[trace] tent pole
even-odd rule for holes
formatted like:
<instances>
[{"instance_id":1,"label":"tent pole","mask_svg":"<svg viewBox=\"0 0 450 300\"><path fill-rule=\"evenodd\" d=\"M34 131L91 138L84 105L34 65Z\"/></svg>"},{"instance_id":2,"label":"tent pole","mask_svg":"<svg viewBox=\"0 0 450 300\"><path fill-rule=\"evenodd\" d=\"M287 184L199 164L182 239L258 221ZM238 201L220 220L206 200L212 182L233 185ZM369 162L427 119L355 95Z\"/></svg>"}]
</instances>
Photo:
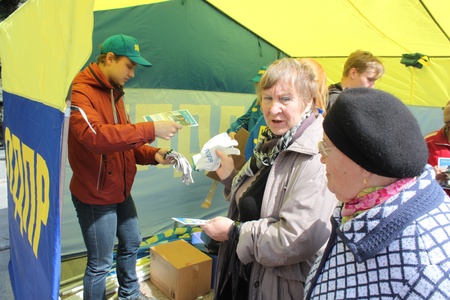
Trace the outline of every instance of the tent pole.
<instances>
[{"instance_id":1,"label":"tent pole","mask_svg":"<svg viewBox=\"0 0 450 300\"><path fill-rule=\"evenodd\" d=\"M69 125L70 113L71 99L72 89L72 85L71 85L68 92L66 99L66 107L65 109L64 120L62 138L61 158L60 163L60 181L59 179L60 185L59 191L60 211L60 220L62 219L62 212L64 193L65 179L66 157L67 157L68 145L67 145ZM60 221L60 230L61 230L62 222Z\"/></svg>"}]
</instances>

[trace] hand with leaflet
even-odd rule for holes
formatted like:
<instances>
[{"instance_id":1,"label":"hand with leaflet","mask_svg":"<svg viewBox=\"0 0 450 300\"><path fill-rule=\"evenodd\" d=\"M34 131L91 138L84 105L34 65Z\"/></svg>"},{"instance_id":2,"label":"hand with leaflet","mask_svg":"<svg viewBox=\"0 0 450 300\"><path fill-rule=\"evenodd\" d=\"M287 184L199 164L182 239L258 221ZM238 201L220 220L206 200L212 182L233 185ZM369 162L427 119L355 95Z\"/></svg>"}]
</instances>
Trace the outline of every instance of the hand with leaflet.
<instances>
[{"instance_id":1,"label":"hand with leaflet","mask_svg":"<svg viewBox=\"0 0 450 300\"><path fill-rule=\"evenodd\" d=\"M154 124L155 131L155 135L159 138L166 140L170 140L178 131L182 129L182 126L172 121L155 121Z\"/></svg>"},{"instance_id":2,"label":"hand with leaflet","mask_svg":"<svg viewBox=\"0 0 450 300\"><path fill-rule=\"evenodd\" d=\"M202 230L210 237L215 240L220 242L223 241L227 241L228 239L228 233L230 229L234 222L234 221L226 217L220 216L219 216L212 219L208 220L206 224L201 226Z\"/></svg>"}]
</instances>

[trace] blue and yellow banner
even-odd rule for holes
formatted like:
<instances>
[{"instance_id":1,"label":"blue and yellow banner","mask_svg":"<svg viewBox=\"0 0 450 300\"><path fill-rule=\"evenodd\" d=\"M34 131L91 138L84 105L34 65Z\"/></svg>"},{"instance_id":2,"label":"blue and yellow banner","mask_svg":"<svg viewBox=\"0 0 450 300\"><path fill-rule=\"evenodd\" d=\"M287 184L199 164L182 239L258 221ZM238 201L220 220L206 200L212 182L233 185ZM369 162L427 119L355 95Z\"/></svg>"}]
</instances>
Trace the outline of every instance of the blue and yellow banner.
<instances>
[{"instance_id":1,"label":"blue and yellow banner","mask_svg":"<svg viewBox=\"0 0 450 300\"><path fill-rule=\"evenodd\" d=\"M61 227L61 177L62 155L65 145L63 138L66 102L72 80L90 55L92 42L93 16L93 1L29 0L0 25L0 33L4 112L4 124L10 243L9 273L15 299L58 299L60 275L61 253L60 237Z\"/></svg>"}]
</instances>

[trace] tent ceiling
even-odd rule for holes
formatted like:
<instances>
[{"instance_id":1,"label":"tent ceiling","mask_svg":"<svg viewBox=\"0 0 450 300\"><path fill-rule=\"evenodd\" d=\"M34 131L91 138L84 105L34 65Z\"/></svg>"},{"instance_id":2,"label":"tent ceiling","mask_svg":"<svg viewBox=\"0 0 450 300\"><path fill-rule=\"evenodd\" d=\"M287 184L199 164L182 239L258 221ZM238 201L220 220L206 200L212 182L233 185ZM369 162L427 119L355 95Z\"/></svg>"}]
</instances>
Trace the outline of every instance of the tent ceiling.
<instances>
[{"instance_id":1,"label":"tent ceiling","mask_svg":"<svg viewBox=\"0 0 450 300\"><path fill-rule=\"evenodd\" d=\"M95 0L93 10L96 11L115 9L134 6L149 4L167 1L168 0Z\"/></svg>"},{"instance_id":2,"label":"tent ceiling","mask_svg":"<svg viewBox=\"0 0 450 300\"><path fill-rule=\"evenodd\" d=\"M400 56L404 53L422 53L432 57L450 57L450 20L448 16L450 12L450 2L435 0L329 0L314 1L290 0L267 1L252 0L206 0L212 5L236 21L292 57L345 57L354 50L359 49L369 50L378 56Z\"/></svg>"},{"instance_id":3,"label":"tent ceiling","mask_svg":"<svg viewBox=\"0 0 450 300\"><path fill-rule=\"evenodd\" d=\"M368 50L382 59L387 71L375 87L393 93L408 105L417 106L443 107L450 97L450 17L450 1L434 0L284 0L274 1L243 0L95 0L94 10L110 10L113 14L114 9L141 6L154 11L145 4L164 2L157 4L169 9L162 22L146 18L137 20L124 18L119 9L113 23L123 27L131 26L130 32L142 29L154 22L151 26L159 31L169 30L156 43L153 39L150 46L169 44L164 52L174 54L176 49L183 49L183 53L175 55L179 65L197 64L207 68L184 69L193 72L189 77L191 81L176 80L172 87L186 89L192 81L198 83L194 89L207 90L241 92L245 90L242 83L243 74L256 67L247 61L239 66L240 78L235 71L232 77L228 76L221 64L229 70L233 64L215 58L226 51L226 58L231 59L245 53L253 53L252 59L269 62L280 54L260 50L270 44L291 57L314 57L326 68L329 82L339 81L345 59L352 52L358 49ZM401 54L418 52L430 56L430 65L421 69L406 67L400 63ZM96 21L96 27L104 25L108 33L113 27ZM250 32L261 38L261 44L256 40ZM235 27L243 28L243 31L234 31ZM252 43L244 46L243 40ZM182 38L174 39L180 33ZM154 86L160 84L152 80ZM234 22L221 22L228 19ZM148 29L143 36L150 34ZM149 49L156 53L158 49ZM205 82L196 79L201 77Z\"/></svg>"},{"instance_id":4,"label":"tent ceiling","mask_svg":"<svg viewBox=\"0 0 450 300\"><path fill-rule=\"evenodd\" d=\"M294 57L346 57L352 52L357 49L369 50L378 56L391 56L398 57L405 53L422 53L432 57L450 57L450 1L432 0L324 0L317 1L305 0L282 0L272 1L250 0L204 0L229 17L287 54ZM160 2L164 0L95 0L94 10L102 10ZM190 0L185 0L188 5Z\"/></svg>"}]
</instances>

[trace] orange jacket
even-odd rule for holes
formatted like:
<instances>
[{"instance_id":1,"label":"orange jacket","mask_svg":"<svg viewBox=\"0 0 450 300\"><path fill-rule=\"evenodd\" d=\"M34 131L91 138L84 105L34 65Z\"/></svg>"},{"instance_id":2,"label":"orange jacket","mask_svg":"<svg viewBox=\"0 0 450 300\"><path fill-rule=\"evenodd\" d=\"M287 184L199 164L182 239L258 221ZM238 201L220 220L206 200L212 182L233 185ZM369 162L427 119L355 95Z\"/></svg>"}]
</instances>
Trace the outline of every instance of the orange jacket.
<instances>
[{"instance_id":1,"label":"orange jacket","mask_svg":"<svg viewBox=\"0 0 450 300\"><path fill-rule=\"evenodd\" d=\"M155 141L155 132L153 122L143 122L131 124L124 108L123 97L124 93L122 89L112 86L96 63L92 63L79 73L74 80L72 91L72 97L70 123L68 139L68 156L73 175L70 184L70 190L82 203L102 205L122 203L130 193L137 169L135 164L156 164L155 155L159 149L146 144ZM117 125L115 121L112 103L114 103L116 113Z\"/></svg>"}]
</instances>

